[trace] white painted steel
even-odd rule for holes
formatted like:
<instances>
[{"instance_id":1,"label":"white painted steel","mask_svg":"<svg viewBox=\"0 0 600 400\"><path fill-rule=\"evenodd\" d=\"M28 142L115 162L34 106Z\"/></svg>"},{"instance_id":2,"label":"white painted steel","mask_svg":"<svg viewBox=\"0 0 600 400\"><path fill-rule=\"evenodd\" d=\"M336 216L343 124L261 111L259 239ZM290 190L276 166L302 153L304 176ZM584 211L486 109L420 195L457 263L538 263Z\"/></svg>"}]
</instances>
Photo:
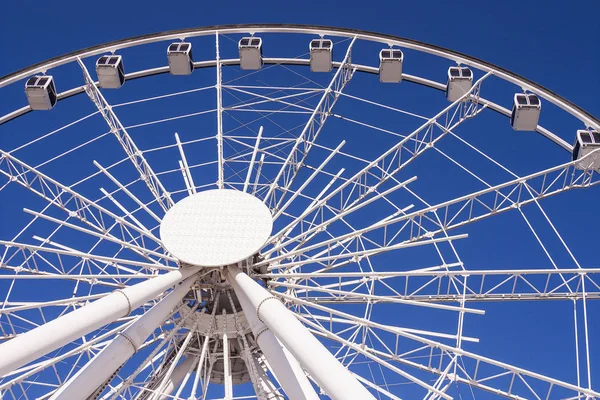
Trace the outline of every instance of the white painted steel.
<instances>
[{"instance_id":1,"label":"white painted steel","mask_svg":"<svg viewBox=\"0 0 600 400\"><path fill-rule=\"evenodd\" d=\"M86 84L84 87L87 94L105 120L110 130L115 136L128 156L131 162L137 169L140 177L146 184L162 208L166 211L173 203L169 193L164 187L123 125L106 99L100 91L91 77L85 65L81 59L76 59L82 71Z\"/></svg>"},{"instance_id":2,"label":"white painted steel","mask_svg":"<svg viewBox=\"0 0 600 400\"><path fill-rule=\"evenodd\" d=\"M135 225L119 217L115 214L98 205L70 188L49 177L10 154L0 150L0 160L4 159L8 162L0 162L0 174L1 174L27 188L54 205L75 216L87 225L92 227L99 231L106 231L94 223L99 220L113 220L118 224L131 229L145 236L151 240L157 241L156 237L147 231L141 230ZM80 203L80 208L75 210L64 205L72 201ZM35 175L36 179L32 181L27 180L26 174ZM20 168L23 173L15 174L15 168ZM106 233L105 236L115 238L110 233ZM65 199L68 195L73 199ZM162 258L167 257L163 254ZM129 244L125 246L133 246Z\"/></svg>"},{"instance_id":3,"label":"white painted steel","mask_svg":"<svg viewBox=\"0 0 600 400\"><path fill-rule=\"evenodd\" d=\"M23 70L0 79L0 88L29 76L46 71L76 60L78 58L85 58L121 49L143 45L161 41L178 40L183 37L188 38L199 36L213 35L217 32L224 35L228 34L263 33L293 33L347 37L355 37L361 40L370 41L414 50L445 58L459 64L468 65L485 72L494 71L495 75L524 89L533 92L578 118L587 125L596 129L600 129L600 121L578 107L574 104L544 88L516 74L495 65L455 51L406 38L358 30L309 25L277 24L243 24L239 25L225 25L216 27L194 28L135 37L82 50L75 53L59 57Z\"/></svg>"},{"instance_id":4,"label":"white painted steel","mask_svg":"<svg viewBox=\"0 0 600 400\"><path fill-rule=\"evenodd\" d=\"M411 82L438 90L444 91L447 85L437 82L417 76L402 73L402 79ZM307 59L289 58L263 58L264 64L299 65L309 65L311 61ZM571 153L572 145L542 126L538 126L536 131ZM127 74L125 79L135 79L168 72L168 67L158 67ZM509 118L512 112L496 103L481 97L478 102L485 105L492 110ZM0 117L0 125L31 111L30 106L26 106ZM379 74L379 68L370 66L353 63L353 67L358 71L366 73L375 74ZM84 92L84 87L77 87L58 94L59 100L73 96ZM213 59L212 61L198 62L194 63L195 68L202 68L215 67L216 63ZM230 59L226 60L221 60L221 65L235 65L240 63L240 59ZM333 66L338 69L341 63L333 61Z\"/></svg>"},{"instance_id":5,"label":"white painted steel","mask_svg":"<svg viewBox=\"0 0 600 400\"><path fill-rule=\"evenodd\" d=\"M170 381L181 356L197 362L196 351L189 358L186 349L193 337L201 362L188 365L185 380L195 374L191 396L206 397L214 360L225 355L225 370L240 365L235 352L228 351L238 343L243 349L242 359L249 360L248 338L236 338L248 322L259 346L248 369L258 399L281 397L265 374L258 385L257 367L264 373L268 368L293 397L314 399L317 396L297 360L260 318L266 319L269 327L285 313L309 333L340 344L335 355L345 368L364 363L363 358L420 386L429 400L449 397L456 383L510 398L553 398L559 391L568 390L572 396L600 398L600 394L592 390L590 345L594 345L588 331L588 302L600 298L595 271L579 263L540 205L540 199L575 188L586 188L600 182L595 171L588 169L600 158L599 153L587 154L585 158L520 177L452 131L488 108L508 117L511 111L481 97L481 79L472 87L454 87L411 75L400 75L400 78L443 91L448 89L447 97L456 102L432 118L343 92L354 71L375 74L382 71L367 65L351 63L350 52L355 41L372 40L374 36L392 46L397 37L331 28L353 39L342 62L331 61L331 67L339 69L327 89L314 89L310 77L305 82L309 87L288 87L279 83L275 86L222 85L221 66L241 64L239 59L220 59L219 36L241 32L248 25L203 29L197 36L216 34L216 59L194 63L190 68L216 68L216 85L185 92L217 88L217 108L189 115L217 112L217 135L181 143L177 136L174 144L146 149L137 147L129 136L119 140L140 173L137 181L118 180L118 168L97 166L119 189L109 192L101 189L105 197L90 201L77 193L79 183L66 187L15 158L14 152L100 113L118 139L125 130L111 109L131 104L184 94L181 91L110 106L97 89L82 62L86 85L59 94L59 100L86 91L99 110L10 151L0 153L0 174L48 202L46 209L26 212L39 221L57 226L52 233L33 237L42 243L39 247L16 242L29 225L10 241L0 241L5 246L0 267L15 275L0 275L9 288L4 299L0 299L0 312L9 324L0 326L0 342L22 334L17 321L37 326L41 321L28 315L39 311L44 322L53 311L76 309L105 295L94 290L103 287L123 288L132 283L131 279L149 279L161 269L175 269L174 264L185 261L168 255L163 243L153 235L164 214L155 210L157 203L166 211L172 204L157 176L177 174L173 196L193 195L196 189L189 166L204 180L201 167L218 168L218 177L196 187L200 191L217 186L249 191L254 172L252 193L272 208L269 221L282 217L284 227L255 250L246 250L239 267L247 268L253 279L262 279L271 295L257 304L237 290L246 319L239 314L213 332L213 320L208 326L206 317L201 330L192 335L198 323L186 325L190 331L183 345L173 349L176 334L185 321L174 319L175 329L159 324L160 331L141 346L161 342L152 351L158 352L168 342L169 348L156 355L153 352L128 378L121 373L104 393L103 400L137 392L143 385L153 399L172 393L176 385ZM517 301L516 300L573 300L577 383L565 382L462 350L463 342L478 342L478 338L463 335L464 313L483 311L466 307L467 302ZM512 209L520 214L556 270L467 270L454 247L457 238L447 232ZM402 169L426 150L437 152L488 188L460 197L439 200L441 203L430 205L412 191L414 178L399 177ZM28 384L49 390L64 382L58 362L73 364L67 377L77 372L84 353L110 346L115 331L67 344L75 350L60 350L56 357L10 371L0 382L0 396L27 397ZM262 127L257 138L253 126L251 136L222 129L222 113L270 113L270 103L284 107L272 112L281 114L312 115L308 134L289 154L284 151L298 138L294 133L291 139L268 129L263 141ZM378 158L332 147L336 142L315 139L328 116L401 138ZM378 323L373 314L375 303L404 303L406 305L441 309L458 314L458 324L450 330L411 329L396 321L392 325ZM380 128L362 121L360 116L339 115L346 113L332 108L340 96L428 122L407 137L401 130ZM379 254L414 246L435 245L441 264L400 272L389 265L388 273L378 271L370 261ZM490 183L436 145L443 135L460 141L512 177L503 183ZM529 222L522 207L535 203L578 269L560 269L563 266L552 257L533 225ZM33 279L75 283L75 291L70 295L61 293L59 298L43 302L17 301L12 287L27 284ZM158 171L147 176L144 156L148 152L170 149L180 154L179 169ZM199 306L211 298L211 291L224 289L219 270L209 268L194 292ZM198 163L196 152L189 151L190 165L187 164L184 146L204 140L217 140L217 161ZM52 236L61 228L90 236L97 241L95 246L80 252L76 244ZM370 389L391 398L399 398L389 391L388 382L379 383L371 370L371 378L355 376ZM391 210L375 220L356 224L364 207L383 205ZM314 67L315 59L263 58L264 64ZM307 33L307 26L257 26L250 34L265 32ZM526 125L569 151L570 144L537 124L537 117ZM327 163L336 156L332 165L349 157L355 164L348 168L354 175L348 180L343 168L334 176ZM254 98L227 106L221 97L221 89L232 95L235 91ZM138 179L144 181L149 177L154 181L148 186L154 195L154 200L134 193ZM130 79L170 72L168 67L159 67L126 75ZM417 198L417 205L395 201L399 188ZM489 69L482 79L494 75L506 80L504 69L488 64ZM140 208L129 210L116 199L127 194ZM121 251L110 254L101 245L118 246L137 260L126 260ZM355 304L362 312L343 313L333 304ZM0 124L31 110L28 106L0 118ZM145 381L138 373L152 366L161 370ZM533 92L543 98L544 89L515 75L517 82L533 85ZM226 398L232 398L231 371L225 373ZM302 98L325 94L315 109ZM142 122L129 129L186 117L188 114L162 120ZM295 313L274 305L273 298L284 299ZM122 329L136 320L132 316L117 317ZM289 342L294 327L276 327ZM221 253L216 258L223 262L225 240L214 240ZM177 355L168 369L159 355ZM441 51L453 56L458 53L426 45L431 54ZM68 214L68 218L53 215L50 205ZM116 206L122 213L116 215L99 205ZM573 105L548 91L553 99L568 107ZM264 290L247 276L249 288ZM112 51L128 46L131 40L118 43ZM91 285L88 295L81 295L82 286ZM274 95L272 91L291 91L294 94ZM404 342L413 343L412 350L406 353ZM451 248L450 260L444 255L447 251L437 246ZM314 172L303 183L293 181ZM56 381L40 379L42 371ZM191 215L206 207L190 207ZM426 383L418 372L431 374ZM216 337L224 330L225 344ZM105 363L93 362L82 371ZM524 391L513 386L513 381L527 388ZM166 34L145 37L154 41ZM44 166L53 159L41 162L35 169ZM323 361L311 358L310 366ZM61 257L68 257L67 271ZM22 252L23 261L13 255ZM313 151L309 160L306 157L311 147ZM459 366L463 358L471 360ZM280 171L275 180L271 173Z\"/></svg>"},{"instance_id":6,"label":"white painted steel","mask_svg":"<svg viewBox=\"0 0 600 400\"><path fill-rule=\"evenodd\" d=\"M302 131L295 141L292 149L288 154L284 163L271 184L267 193L264 197L265 204L270 201L276 188L284 192L275 204L275 208L279 208L280 205L297 175L298 169L295 167L296 163L303 164L312 147L309 143L316 141L326 121L339 97L338 93L343 91L343 89L352 78L354 70L351 64L351 58L352 48L357 38L353 38L348 47L343 60L338 69L333 76L329 84L323 93L317 105L312 112L310 118L306 122ZM283 180L282 184L279 180Z\"/></svg>"},{"instance_id":7,"label":"white painted steel","mask_svg":"<svg viewBox=\"0 0 600 400\"><path fill-rule=\"evenodd\" d=\"M175 138L176 142L181 158L181 162L183 169L183 173L186 180L189 193L191 195L197 192L195 186L187 160L187 159L183 150L183 147L179 138L179 134L175 133Z\"/></svg>"},{"instance_id":8,"label":"white painted steel","mask_svg":"<svg viewBox=\"0 0 600 400\"><path fill-rule=\"evenodd\" d=\"M218 171L217 186L219 189L223 189L224 181L224 170L223 147L223 133L222 116L223 112L222 99L222 65L220 56L219 39L219 33L215 31L215 58L216 80L215 89L216 87L217 121L217 135Z\"/></svg>"},{"instance_id":9,"label":"white painted steel","mask_svg":"<svg viewBox=\"0 0 600 400\"><path fill-rule=\"evenodd\" d=\"M236 295L238 299L255 337L260 348L267 359L277 380L283 388L288 398L298 400L318 400L319 398L298 362L281 343L270 329L259 318L256 312L256 308L247 297L244 291L236 290ZM235 288L232 274L226 274L228 281Z\"/></svg>"},{"instance_id":10,"label":"white painted steel","mask_svg":"<svg viewBox=\"0 0 600 400\"><path fill-rule=\"evenodd\" d=\"M311 375L319 385L333 400L375 399L329 351L324 346L321 342L314 337L278 299L272 296L263 288L236 267L228 267L226 272L229 283L233 286L235 291L244 295L256 311L257 315L282 343Z\"/></svg>"},{"instance_id":11,"label":"white painted steel","mask_svg":"<svg viewBox=\"0 0 600 400\"><path fill-rule=\"evenodd\" d=\"M191 371L193 367L197 364L198 360L192 356L188 356L181 362L177 365L165 383L159 395L158 400L167 400L173 398L169 396L175 391L182 383L187 373Z\"/></svg>"},{"instance_id":12,"label":"white painted steel","mask_svg":"<svg viewBox=\"0 0 600 400\"><path fill-rule=\"evenodd\" d=\"M176 353L174 358L172 359L171 364L156 387L155 392L151 400L157 400L161 395L165 393L165 387L169 385L171 377L177 366L184 354L188 349L190 342L197 334L195 331L197 324L193 324L191 329L189 329L183 342L179 347ZM198 310L194 307L191 312L193 313ZM185 370L188 371L189 367ZM185 317L183 319L185 322Z\"/></svg>"},{"instance_id":13,"label":"white painted steel","mask_svg":"<svg viewBox=\"0 0 600 400\"><path fill-rule=\"evenodd\" d=\"M406 332L395 331L396 334L410 338L427 345L432 348L437 348L445 350L452 354L465 357L469 357L477 361L500 367L513 373L535 378L548 383L584 393L592 398L597 397L599 393L581 388L555 379L549 378L543 375L520 368L489 358L480 356L474 353L466 351L462 349L447 345ZM335 315L343 317L361 323L366 323L365 319L356 317L346 313L321 306L312 304L307 304L308 302L298 298L292 299L286 295L281 295L284 299L288 299L296 302L302 304L329 312ZM361 347L339 338L335 338L335 335L330 334L326 337L333 338L341 343L345 342L355 349ZM378 325L383 330L390 329L383 325L371 322L368 324ZM373 356L367 352L363 353L368 356ZM448 398L445 394L443 397Z\"/></svg>"},{"instance_id":14,"label":"white painted steel","mask_svg":"<svg viewBox=\"0 0 600 400\"><path fill-rule=\"evenodd\" d=\"M228 189L216 189L201 192L180 201L167 212L160 225L160 233L164 246L180 260L188 264L200 266L213 267L232 264L244 260L258 252L267 240L272 230L272 219L268 208L259 200L250 194Z\"/></svg>"},{"instance_id":15,"label":"white painted steel","mask_svg":"<svg viewBox=\"0 0 600 400\"><path fill-rule=\"evenodd\" d=\"M82 399L86 398L102 384L124 363L132 356L154 330L166 319L169 314L189 291L196 278L192 276L176 285L170 293L156 305L137 319L134 323L118 335L115 339L65 383L49 398L53 400L61 400Z\"/></svg>"},{"instance_id":16,"label":"white painted steel","mask_svg":"<svg viewBox=\"0 0 600 400\"><path fill-rule=\"evenodd\" d=\"M259 148L262 135L263 131L263 127L262 125L259 129L256 140L251 159L248 169L243 189L243 192L247 192L248 187L250 182L251 175L253 171L256 157Z\"/></svg>"},{"instance_id":17,"label":"white painted steel","mask_svg":"<svg viewBox=\"0 0 600 400\"><path fill-rule=\"evenodd\" d=\"M86 334L129 314L129 313L182 280L198 272L201 268L191 267L177 270L111 293L96 301L26 332L0 345L0 376L24 365Z\"/></svg>"},{"instance_id":18,"label":"white painted steel","mask_svg":"<svg viewBox=\"0 0 600 400\"><path fill-rule=\"evenodd\" d=\"M129 190L111 174L96 161L94 159L93 164L102 172L126 194L154 219L158 222L162 220L152 211L142 202Z\"/></svg>"},{"instance_id":19,"label":"white painted steel","mask_svg":"<svg viewBox=\"0 0 600 400\"><path fill-rule=\"evenodd\" d=\"M222 338L223 348L223 352L222 356L223 360L224 375L223 380L225 396L224 394L224 400L233 400L233 392L231 368L230 351L229 347L230 347L226 324L225 322ZM225 316L225 311L223 311L223 316Z\"/></svg>"},{"instance_id":20,"label":"white painted steel","mask_svg":"<svg viewBox=\"0 0 600 400\"><path fill-rule=\"evenodd\" d=\"M570 162L558 166L523 177L492 187L433 206L428 207L412 213L404 215L396 216L379 221L368 227L357 230L335 238L325 240L317 244L304 247L303 251L311 250L327 246L329 244L343 240L355 238L365 233L389 226L400 221L404 221L414 216L422 216L429 212L433 214L442 210L446 213L450 212L450 206L462 202L471 202L475 199L489 192L496 192L507 187L524 185L529 181L541 177L548 177L554 174L563 174L565 170L568 170L578 162ZM511 202L496 198L494 201L494 205L484 212L469 215L468 221L476 220L488 217L513 208L517 205L524 205L535 201L536 198L528 198L521 199ZM556 187L551 191L551 185L545 187L545 191L541 196L545 197L578 187L574 180L571 184ZM429 232L427 234L419 235L419 238L430 237L436 233L467 224L467 220L462 222L444 226L440 225L440 229L435 233ZM311 230L316 230L327 224L327 220L326 222L311 228ZM260 266L268 264L268 261L261 261L255 265ZM417 239L411 232L411 242ZM598 183L599 182L590 182L583 185L589 185ZM590 153L587 157L590 159L595 153ZM294 255L294 252L288 252L286 256ZM278 259L274 256L273 260ZM302 235L306 235L305 231Z\"/></svg>"},{"instance_id":21,"label":"white painted steel","mask_svg":"<svg viewBox=\"0 0 600 400\"><path fill-rule=\"evenodd\" d=\"M263 356L258 353L253 353L251 357L254 365L257 372L257 381L259 388L264 394L262 397L259 395L260 400L264 399L269 400L285 400L285 397L279 392L281 392L267 374L267 371L271 370L270 366L267 365L268 361L265 360Z\"/></svg>"}]
</instances>

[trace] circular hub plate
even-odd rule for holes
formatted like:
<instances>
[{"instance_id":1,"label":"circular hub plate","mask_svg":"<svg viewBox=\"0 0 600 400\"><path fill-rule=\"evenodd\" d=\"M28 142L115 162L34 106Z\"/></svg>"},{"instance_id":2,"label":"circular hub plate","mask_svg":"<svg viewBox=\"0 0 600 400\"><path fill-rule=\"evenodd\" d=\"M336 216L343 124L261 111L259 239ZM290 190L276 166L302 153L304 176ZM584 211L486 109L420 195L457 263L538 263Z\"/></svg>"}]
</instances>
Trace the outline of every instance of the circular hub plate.
<instances>
[{"instance_id":1,"label":"circular hub plate","mask_svg":"<svg viewBox=\"0 0 600 400\"><path fill-rule=\"evenodd\" d=\"M268 208L262 201L251 195L243 192L225 189L216 189L197 193L182 200L176 204L167 212L160 225L160 235L164 245L170 253L183 262L194 265L212 267L228 265L244 260L258 252L270 236L272 228L272 218Z\"/></svg>"}]
</instances>

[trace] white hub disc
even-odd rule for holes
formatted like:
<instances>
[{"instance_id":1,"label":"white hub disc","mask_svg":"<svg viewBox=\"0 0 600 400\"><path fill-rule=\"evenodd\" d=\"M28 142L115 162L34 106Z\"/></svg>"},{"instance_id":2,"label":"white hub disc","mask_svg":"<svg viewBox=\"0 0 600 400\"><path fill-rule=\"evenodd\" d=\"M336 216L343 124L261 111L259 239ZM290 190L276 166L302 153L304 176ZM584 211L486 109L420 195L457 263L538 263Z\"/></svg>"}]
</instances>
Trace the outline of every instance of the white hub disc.
<instances>
[{"instance_id":1,"label":"white hub disc","mask_svg":"<svg viewBox=\"0 0 600 400\"><path fill-rule=\"evenodd\" d=\"M170 253L181 261L193 265L215 267L233 264L246 259L259 251L271 234L272 226L272 218L268 207L261 201L252 195L234 190L216 189L201 192L188 197L175 204L166 214L160 225L160 235L164 245Z\"/></svg>"}]
</instances>

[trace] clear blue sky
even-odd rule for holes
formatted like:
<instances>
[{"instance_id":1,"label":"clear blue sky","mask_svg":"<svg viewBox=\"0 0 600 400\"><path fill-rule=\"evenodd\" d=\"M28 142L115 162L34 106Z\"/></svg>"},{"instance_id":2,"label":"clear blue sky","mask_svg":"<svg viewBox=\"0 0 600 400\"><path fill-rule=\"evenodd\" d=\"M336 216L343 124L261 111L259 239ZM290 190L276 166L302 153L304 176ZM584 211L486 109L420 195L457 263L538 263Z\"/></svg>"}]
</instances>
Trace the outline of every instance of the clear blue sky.
<instances>
[{"instance_id":1,"label":"clear blue sky","mask_svg":"<svg viewBox=\"0 0 600 400\"><path fill-rule=\"evenodd\" d=\"M600 14L600 0L556 1L421 1L408 2L304 1L221 2L197 1L190 2L124 1L87 2L73 1L49 2L5 1L0 16L0 76L55 56L101 43L143 34L181 28L234 23L299 23L337 26L382 32L418 40L450 48L488 61L527 77L572 101L594 115L600 116L600 22L592 17ZM572 364L565 375L555 357L569 361L573 358L570 354L554 354L553 337L570 337L572 325L555 323L552 313L561 313L567 322L572 305L567 302L558 305L547 303L540 307L533 303L503 304L502 310L492 309L485 319L485 327L478 326L478 319L467 317L469 333L476 337L480 331L508 330L507 323L521 324L529 323L531 327L512 336L507 335L484 343L479 350L484 354L572 380ZM493 222L486 222L473 228L473 242L483 247L497 239L488 233L495 227ZM488 259L511 259L497 247L498 254L486 253ZM525 254L517 254L515 267L527 267ZM548 201L549 208L559 214L562 203ZM484 250L472 250L472 259L488 260L482 257ZM569 218L559 218L560 229L569 229ZM587 251L587 266L599 266L590 255L593 251ZM523 250L519 235L512 244L516 250ZM583 243L573 243L574 233L569 231L570 244L590 247ZM587 235L597 235L597 231L588 226ZM13 109L17 106L2 104L0 109ZM0 148L5 137L0 130ZM25 100L21 97L17 103L20 107ZM563 136L571 138L572 132L566 132ZM527 354L536 355L534 363ZM503 230L503 234L508 237L511 232ZM596 305L594 316L600 315ZM600 354L596 344L594 355Z\"/></svg>"}]
</instances>

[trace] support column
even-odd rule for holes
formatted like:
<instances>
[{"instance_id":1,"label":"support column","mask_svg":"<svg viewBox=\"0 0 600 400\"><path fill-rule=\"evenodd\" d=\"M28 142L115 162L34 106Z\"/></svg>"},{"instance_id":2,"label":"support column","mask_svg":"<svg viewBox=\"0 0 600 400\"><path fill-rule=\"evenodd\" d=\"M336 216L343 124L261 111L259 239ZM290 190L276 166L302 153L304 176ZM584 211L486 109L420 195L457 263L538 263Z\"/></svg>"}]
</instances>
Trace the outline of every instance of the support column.
<instances>
[{"instance_id":1,"label":"support column","mask_svg":"<svg viewBox=\"0 0 600 400\"><path fill-rule=\"evenodd\" d=\"M179 282L199 271L200 267L185 267L120 290L117 290L98 300L20 335L0 345L0 377L83 336L122 317L129 315L131 311L137 308Z\"/></svg>"},{"instance_id":2,"label":"support column","mask_svg":"<svg viewBox=\"0 0 600 400\"><path fill-rule=\"evenodd\" d=\"M292 399L305 400L319 400L319 397L298 362L285 348L272 332L257 316L256 310L243 292L236 291L237 298L240 303L251 328L254 336L262 352L267 359L275 377L282 387L287 396ZM228 279L235 290L235 287L231 282L228 274Z\"/></svg>"},{"instance_id":3,"label":"support column","mask_svg":"<svg viewBox=\"0 0 600 400\"><path fill-rule=\"evenodd\" d=\"M255 315L270 329L258 335L257 341L271 330L276 336L275 341L279 339L283 345L300 363L311 375L322 389L334 400L375 399L373 395L326 349L324 345L309 332L283 304L247 275L243 273L236 267L228 267L225 272L228 282L233 287L248 319L251 315ZM275 365L272 364L278 379L289 381L290 365L284 374L285 369L280 373ZM264 346L260 345L271 364L272 362L267 353L269 348L277 348L272 341ZM288 397L295 398L287 389L282 382ZM281 357L274 357L274 361L280 361ZM294 378L297 373L291 372Z\"/></svg>"},{"instance_id":4,"label":"support column","mask_svg":"<svg viewBox=\"0 0 600 400\"><path fill-rule=\"evenodd\" d=\"M169 383L171 381L172 375L178 366L178 361L182 358L184 353L187 349L192 338L194 337L197 324L195 322L189 331L187 335L176 354L169 367L166 371L164 376L159 381L155 387L156 393L151 396L151 400L159 400L167 398L166 396L161 396L161 394L168 393L174 388L172 388L166 393L165 388ZM179 381L180 383L189 368L184 371Z\"/></svg>"},{"instance_id":5,"label":"support column","mask_svg":"<svg viewBox=\"0 0 600 400\"><path fill-rule=\"evenodd\" d=\"M158 400L166 400L171 399L170 394L179 387L182 383L186 375L192 370L194 366L197 362L197 358L192 356L188 356L178 365L175 368L169 377L166 381L163 388L158 396Z\"/></svg>"},{"instance_id":6,"label":"support column","mask_svg":"<svg viewBox=\"0 0 600 400\"><path fill-rule=\"evenodd\" d=\"M191 286L195 282L195 277L190 277L175 287L167 296L138 319L130 326L122 332L106 347L55 392L50 400L59 400L82 399L87 398L99 386L103 383L124 363L132 356L148 337L167 317L174 308L189 291Z\"/></svg>"}]
</instances>

